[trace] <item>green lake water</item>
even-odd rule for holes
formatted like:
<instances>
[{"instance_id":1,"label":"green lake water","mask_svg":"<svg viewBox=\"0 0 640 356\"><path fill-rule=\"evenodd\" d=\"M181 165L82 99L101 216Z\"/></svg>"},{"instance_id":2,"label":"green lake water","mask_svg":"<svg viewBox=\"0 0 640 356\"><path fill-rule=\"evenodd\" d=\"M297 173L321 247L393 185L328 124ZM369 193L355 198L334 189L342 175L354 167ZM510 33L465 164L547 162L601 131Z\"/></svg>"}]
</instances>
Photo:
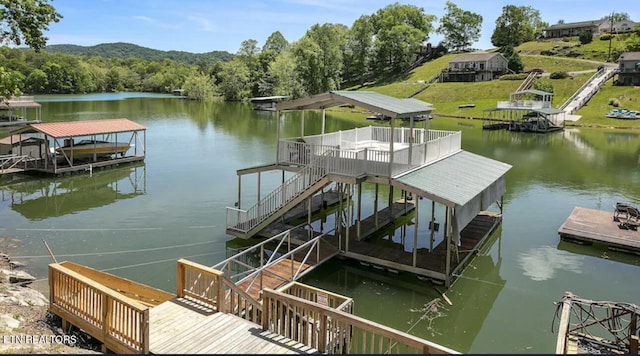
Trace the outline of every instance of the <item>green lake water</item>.
<instances>
[{"instance_id":1,"label":"green lake water","mask_svg":"<svg viewBox=\"0 0 640 356\"><path fill-rule=\"evenodd\" d=\"M557 336L550 330L556 305L566 290L590 299L640 303L640 257L606 250L600 246L583 246L559 241L557 230L575 206L611 211L616 201L626 201L640 205L640 131L571 129L551 134L523 134L500 131L481 131L479 121L437 119L430 121L430 129L461 130L463 149L511 164L513 168L507 174L503 222L483 250L446 293L453 305L442 304L436 311L424 306L440 295L433 286L410 275L397 275L338 260L329 262L305 278L303 282L355 298L355 314L466 353L553 353ZM191 102L168 96L137 94L101 94L95 95L38 97L44 122L127 117L147 127L147 156L144 164L58 178L14 176L0 179L0 248L12 247L12 255L27 264L27 269L39 279L46 279L46 266L51 260L41 240L46 240L59 260L69 260L170 291L175 290L175 261L182 257L210 266L226 258L241 244L225 234L225 208L237 201L237 170L275 161L276 135L276 114L253 111L249 105ZM289 113L282 120L282 138L300 135L299 118ZM243 177L243 208L255 202L256 177ZM377 239L398 241L413 234L411 226L387 230ZM318 114L306 113L305 134L318 134L322 128ZM354 124L328 115L326 132L351 129ZM279 183L280 173L263 173L263 195ZM364 197L372 197L373 187L364 186ZM371 205L363 207L365 212L373 211ZM0 130L0 138L9 133ZM361 126L369 125L363 117Z\"/></svg>"}]
</instances>

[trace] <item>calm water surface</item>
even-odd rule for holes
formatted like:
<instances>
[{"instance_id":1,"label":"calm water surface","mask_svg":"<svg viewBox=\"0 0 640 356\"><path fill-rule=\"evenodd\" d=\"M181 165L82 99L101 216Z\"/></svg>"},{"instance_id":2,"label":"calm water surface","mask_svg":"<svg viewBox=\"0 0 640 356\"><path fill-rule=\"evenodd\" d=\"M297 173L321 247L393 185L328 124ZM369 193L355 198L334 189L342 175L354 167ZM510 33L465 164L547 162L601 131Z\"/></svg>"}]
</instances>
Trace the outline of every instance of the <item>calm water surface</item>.
<instances>
[{"instance_id":1,"label":"calm water surface","mask_svg":"<svg viewBox=\"0 0 640 356\"><path fill-rule=\"evenodd\" d=\"M408 275L395 275L339 261L329 262L306 278L303 282L353 297L359 315L464 352L479 353L552 353L555 349L556 335L550 331L555 305L565 291L596 300L624 301L640 304L639 257L613 252L598 246L583 246L560 242L556 231L575 206L607 210L618 200L640 204L640 132L631 131L580 129L545 135L482 131L475 122L433 119L430 128L463 131L463 149L514 165L507 177L503 224L482 252L446 293L454 305L431 310L424 306L440 295L430 284ZM147 156L145 164L61 178L9 176L0 179L0 234L2 247L14 246L13 254L28 264L28 270L39 278L46 279L46 265L51 261L41 240L45 239L59 260L69 260L171 291L175 290L175 260L183 257L209 266L219 262L241 244L225 234L225 207L232 206L237 197L237 169L274 162L276 117L272 114L252 111L248 105L189 102L166 96L131 94L102 94L98 95L38 97L45 122L126 117L147 126ZM243 208L255 202L255 176L243 178ZM283 137L299 135L299 120L289 113L283 120ZM397 241L413 234L410 227L386 230L378 239ZM316 115L306 114L305 134L320 133L320 121ZM328 116L327 131L351 129L353 124ZM280 173L263 174L263 193L278 184ZM372 187L365 187L364 196L372 197Z\"/></svg>"}]
</instances>

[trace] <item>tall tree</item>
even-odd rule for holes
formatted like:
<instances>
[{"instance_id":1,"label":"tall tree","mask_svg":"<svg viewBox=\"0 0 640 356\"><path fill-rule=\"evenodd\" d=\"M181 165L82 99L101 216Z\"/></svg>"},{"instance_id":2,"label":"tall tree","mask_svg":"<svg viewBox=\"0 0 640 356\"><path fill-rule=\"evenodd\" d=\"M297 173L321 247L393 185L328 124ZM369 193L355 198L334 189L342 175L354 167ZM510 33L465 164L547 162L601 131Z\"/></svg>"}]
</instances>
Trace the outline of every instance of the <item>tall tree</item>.
<instances>
[{"instance_id":1,"label":"tall tree","mask_svg":"<svg viewBox=\"0 0 640 356\"><path fill-rule=\"evenodd\" d=\"M278 54L282 54L288 46L289 44L285 37L279 31L275 31L268 37L262 50L264 52L272 50Z\"/></svg>"},{"instance_id":2,"label":"tall tree","mask_svg":"<svg viewBox=\"0 0 640 356\"><path fill-rule=\"evenodd\" d=\"M250 70L244 62L236 57L230 61L222 64L222 68L219 74L218 72L219 79L218 84L218 88L223 97L228 101L241 101L247 99L251 94Z\"/></svg>"},{"instance_id":3,"label":"tall tree","mask_svg":"<svg viewBox=\"0 0 640 356\"><path fill-rule=\"evenodd\" d=\"M343 55L346 43L346 34L348 30L345 26L327 23L322 25L316 24L311 27L300 41L298 41L294 47L293 52L300 76L309 94L316 94L330 90L339 89L342 79L343 59Z\"/></svg>"},{"instance_id":4,"label":"tall tree","mask_svg":"<svg viewBox=\"0 0 640 356\"><path fill-rule=\"evenodd\" d=\"M541 20L539 11L529 6L525 6L505 5L502 10L502 14L496 19L496 26L490 40L494 46L501 47L509 45L516 47L522 43L534 40L537 33L543 28L548 25Z\"/></svg>"},{"instance_id":5,"label":"tall tree","mask_svg":"<svg viewBox=\"0 0 640 356\"><path fill-rule=\"evenodd\" d=\"M603 20L613 21L614 23L624 21L630 21L630 16L628 13L624 12L613 12L613 13L602 17L602 21Z\"/></svg>"},{"instance_id":6,"label":"tall tree","mask_svg":"<svg viewBox=\"0 0 640 356\"><path fill-rule=\"evenodd\" d=\"M455 51L460 51L468 48L479 39L482 25L483 17L479 14L460 9L454 2L446 1L446 14L440 20L440 25L436 31L440 33L444 36L444 45L449 49Z\"/></svg>"},{"instance_id":7,"label":"tall tree","mask_svg":"<svg viewBox=\"0 0 640 356\"><path fill-rule=\"evenodd\" d=\"M371 59L373 47L373 42L374 34L373 25L368 15L363 15L355 21L348 33L345 53L344 58L344 70L343 75L344 79L353 82L357 82L361 84L366 81L371 68Z\"/></svg>"},{"instance_id":8,"label":"tall tree","mask_svg":"<svg viewBox=\"0 0 640 356\"><path fill-rule=\"evenodd\" d=\"M21 45L23 41L28 46L38 51L46 46L47 37L43 36L43 31L48 30L49 23L54 22L58 22L62 17L49 2L49 0L0 0L0 41L5 43L9 42L17 45Z\"/></svg>"},{"instance_id":9,"label":"tall tree","mask_svg":"<svg viewBox=\"0 0 640 356\"><path fill-rule=\"evenodd\" d=\"M412 5L402 5L398 3L394 3L379 10L371 16L372 24L375 36L374 46L372 58L375 58L374 68L378 77L388 74L396 75L407 69L412 62L421 43L428 40L429 36L433 29L433 23L437 17L433 15L425 14L423 9Z\"/></svg>"}]
</instances>

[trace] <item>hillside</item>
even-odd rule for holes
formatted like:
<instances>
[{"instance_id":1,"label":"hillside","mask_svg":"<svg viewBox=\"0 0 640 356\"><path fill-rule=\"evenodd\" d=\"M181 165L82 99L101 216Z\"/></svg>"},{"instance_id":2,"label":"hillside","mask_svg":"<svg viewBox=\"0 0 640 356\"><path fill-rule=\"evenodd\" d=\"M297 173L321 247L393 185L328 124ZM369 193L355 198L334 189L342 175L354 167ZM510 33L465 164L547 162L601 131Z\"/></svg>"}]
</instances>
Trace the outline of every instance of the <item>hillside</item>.
<instances>
[{"instance_id":1,"label":"hillside","mask_svg":"<svg viewBox=\"0 0 640 356\"><path fill-rule=\"evenodd\" d=\"M181 51L162 51L140 46L134 44L121 42L119 43L113 43L101 44L93 46L82 46L66 44L60 45L52 45L46 46L45 51L51 53L61 53L82 56L96 56L106 58L139 58L149 60L160 60L169 59L174 61L191 65L196 65L202 63L211 64L220 61L227 61L234 55L225 51L215 51L204 53L193 53Z\"/></svg>"}]
</instances>

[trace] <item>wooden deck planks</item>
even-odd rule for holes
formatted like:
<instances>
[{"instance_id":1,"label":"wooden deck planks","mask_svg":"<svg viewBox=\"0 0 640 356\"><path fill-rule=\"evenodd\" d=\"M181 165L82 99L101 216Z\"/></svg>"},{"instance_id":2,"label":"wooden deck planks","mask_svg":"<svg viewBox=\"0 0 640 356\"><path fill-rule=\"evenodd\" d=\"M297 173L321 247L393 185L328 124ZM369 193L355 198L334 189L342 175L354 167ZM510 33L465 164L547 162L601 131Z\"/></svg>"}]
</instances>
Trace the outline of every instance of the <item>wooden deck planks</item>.
<instances>
[{"instance_id":1,"label":"wooden deck planks","mask_svg":"<svg viewBox=\"0 0 640 356\"><path fill-rule=\"evenodd\" d=\"M317 351L291 340L269 332L263 331L261 326L233 315L222 313L209 314L201 313L179 300L173 300L164 303L152 309L150 315L150 352L156 354L186 354L286 354L317 353Z\"/></svg>"},{"instance_id":2,"label":"wooden deck planks","mask_svg":"<svg viewBox=\"0 0 640 356\"><path fill-rule=\"evenodd\" d=\"M575 207L570 215L561 226L558 231L561 238L567 240L590 243L597 242L607 244L609 248L627 251L636 253L640 253L640 231L627 230L618 228L618 222L613 221L613 211L610 212L579 207Z\"/></svg>"}]
</instances>

